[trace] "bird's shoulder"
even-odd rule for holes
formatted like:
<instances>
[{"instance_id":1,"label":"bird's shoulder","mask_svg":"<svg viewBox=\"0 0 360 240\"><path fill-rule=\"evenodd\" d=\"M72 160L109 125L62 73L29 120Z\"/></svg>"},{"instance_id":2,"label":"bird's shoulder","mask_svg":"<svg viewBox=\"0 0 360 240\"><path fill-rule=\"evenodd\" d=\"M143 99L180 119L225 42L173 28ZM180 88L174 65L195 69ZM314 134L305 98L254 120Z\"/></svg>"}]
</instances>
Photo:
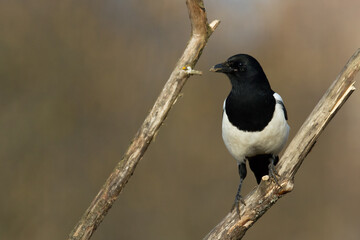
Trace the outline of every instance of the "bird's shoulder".
<instances>
[{"instance_id":1,"label":"bird's shoulder","mask_svg":"<svg viewBox=\"0 0 360 240\"><path fill-rule=\"evenodd\" d=\"M284 114L286 120L288 120L287 111L285 107L284 102L282 98L278 93L274 92L274 94L273 95L276 101L276 103L280 104L282 107Z\"/></svg>"}]
</instances>

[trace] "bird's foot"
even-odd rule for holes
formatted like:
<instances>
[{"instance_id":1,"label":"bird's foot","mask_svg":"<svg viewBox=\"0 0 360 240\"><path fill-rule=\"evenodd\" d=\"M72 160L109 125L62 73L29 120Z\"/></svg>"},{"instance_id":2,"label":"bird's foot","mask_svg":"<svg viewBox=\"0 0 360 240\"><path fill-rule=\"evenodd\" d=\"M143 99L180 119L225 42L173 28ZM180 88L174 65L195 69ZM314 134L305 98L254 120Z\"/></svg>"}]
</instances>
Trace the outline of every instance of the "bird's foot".
<instances>
[{"instance_id":1,"label":"bird's foot","mask_svg":"<svg viewBox=\"0 0 360 240\"><path fill-rule=\"evenodd\" d=\"M276 184L280 187L282 186L280 185L278 180L280 176L275 169L275 166L272 160L268 167L269 169L269 174L270 178L272 178Z\"/></svg>"},{"instance_id":2,"label":"bird's foot","mask_svg":"<svg viewBox=\"0 0 360 240\"><path fill-rule=\"evenodd\" d=\"M241 195L237 194L239 195L236 195L234 204L233 205L231 209L232 212L235 208L237 213L239 216L240 214L240 207L241 207L240 203L244 205L245 207L246 205L246 204L244 200Z\"/></svg>"}]
</instances>

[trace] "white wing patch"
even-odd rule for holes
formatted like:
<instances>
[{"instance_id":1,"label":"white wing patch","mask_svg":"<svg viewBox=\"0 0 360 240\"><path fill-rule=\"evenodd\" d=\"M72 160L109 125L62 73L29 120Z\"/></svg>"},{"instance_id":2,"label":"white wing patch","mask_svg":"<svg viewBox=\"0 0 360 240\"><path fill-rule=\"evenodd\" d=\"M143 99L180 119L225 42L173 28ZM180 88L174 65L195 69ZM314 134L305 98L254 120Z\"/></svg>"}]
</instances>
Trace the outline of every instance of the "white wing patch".
<instances>
[{"instance_id":1,"label":"white wing patch","mask_svg":"<svg viewBox=\"0 0 360 240\"><path fill-rule=\"evenodd\" d=\"M278 93L274 93L273 95L276 100L279 101L283 102L283 100L279 94Z\"/></svg>"},{"instance_id":2,"label":"white wing patch","mask_svg":"<svg viewBox=\"0 0 360 240\"><path fill-rule=\"evenodd\" d=\"M287 112L283 101L281 97L278 93L274 93L273 95L274 99L275 97L276 103L281 105L284 113L285 119L288 120Z\"/></svg>"}]
</instances>

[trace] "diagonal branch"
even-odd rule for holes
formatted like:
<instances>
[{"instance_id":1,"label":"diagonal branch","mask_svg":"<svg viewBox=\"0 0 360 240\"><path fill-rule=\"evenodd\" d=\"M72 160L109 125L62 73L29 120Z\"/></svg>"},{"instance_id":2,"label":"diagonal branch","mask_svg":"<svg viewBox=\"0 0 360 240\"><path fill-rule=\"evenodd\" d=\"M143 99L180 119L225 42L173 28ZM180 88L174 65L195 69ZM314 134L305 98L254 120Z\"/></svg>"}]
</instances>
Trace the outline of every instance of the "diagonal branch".
<instances>
[{"instance_id":1,"label":"diagonal branch","mask_svg":"<svg viewBox=\"0 0 360 240\"><path fill-rule=\"evenodd\" d=\"M346 101L355 89L354 85L355 81L354 78L356 74L360 69L360 49L358 49L348 61L339 75L315 107L287 148L277 166L278 172L281 176L280 181L281 188L270 181L268 176L264 176L259 186L246 196L245 200L246 206L242 206L240 219L235 210L229 213L204 239L241 239L249 228L281 197L292 190L294 177L299 168L307 155L311 150L319 136L336 113Z\"/></svg>"},{"instance_id":2,"label":"diagonal branch","mask_svg":"<svg viewBox=\"0 0 360 240\"><path fill-rule=\"evenodd\" d=\"M216 20L208 25L204 5L202 0L186 0L188 10L191 23L191 36L182 56L178 61L174 69L147 117L138 131L120 162L117 165L101 189L71 233L68 239L75 240L81 240L89 239L102 221L132 175L137 165L146 151L153 138L161 126L171 108L175 102L182 88L191 74L198 74L198 71L192 70L199 58L206 44L208 39L221 21Z\"/></svg>"}]
</instances>

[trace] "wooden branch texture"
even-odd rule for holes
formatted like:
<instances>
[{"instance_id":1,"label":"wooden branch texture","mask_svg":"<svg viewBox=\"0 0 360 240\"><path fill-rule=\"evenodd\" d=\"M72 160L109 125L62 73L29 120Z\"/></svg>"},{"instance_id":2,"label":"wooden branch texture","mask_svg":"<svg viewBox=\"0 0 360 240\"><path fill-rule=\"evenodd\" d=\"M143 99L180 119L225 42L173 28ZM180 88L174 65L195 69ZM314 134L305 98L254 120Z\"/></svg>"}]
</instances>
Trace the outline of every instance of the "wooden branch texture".
<instances>
[{"instance_id":1,"label":"wooden branch texture","mask_svg":"<svg viewBox=\"0 0 360 240\"><path fill-rule=\"evenodd\" d=\"M132 175L135 169L161 125L177 98L186 81L193 72L182 69L185 67L192 69L197 62L206 44L209 37L219 24L217 19L208 25L204 5L202 0L187 0L186 2L191 23L191 36L182 56L177 62L176 66L148 115L132 141L126 152L109 177L78 223L70 234L68 239L75 240L84 240L90 238L109 210Z\"/></svg>"},{"instance_id":2,"label":"wooden branch texture","mask_svg":"<svg viewBox=\"0 0 360 240\"><path fill-rule=\"evenodd\" d=\"M268 176L264 176L259 186L246 196L245 200L246 206L242 205L240 211L241 217L233 210L203 239L241 239L249 228L283 195L291 191L293 187L294 176L301 165L303 161L314 145L317 139L329 122L355 89L354 85L355 81L354 78L360 67L360 49L358 49L349 60L343 69L313 110L285 151L277 166L278 173L280 174L280 187L270 181Z\"/></svg>"}]
</instances>

